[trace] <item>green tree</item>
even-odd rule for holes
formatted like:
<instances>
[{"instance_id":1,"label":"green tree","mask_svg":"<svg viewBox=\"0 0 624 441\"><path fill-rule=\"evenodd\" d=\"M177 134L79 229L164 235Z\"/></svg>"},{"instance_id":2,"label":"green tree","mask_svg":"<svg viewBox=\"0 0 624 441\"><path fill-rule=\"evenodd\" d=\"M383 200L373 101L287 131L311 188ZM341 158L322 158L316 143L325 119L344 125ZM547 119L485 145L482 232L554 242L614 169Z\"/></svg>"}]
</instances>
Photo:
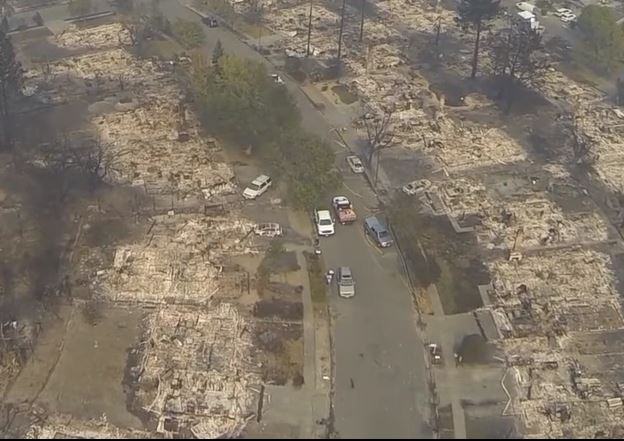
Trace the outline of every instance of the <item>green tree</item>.
<instances>
[{"instance_id":1,"label":"green tree","mask_svg":"<svg viewBox=\"0 0 624 441\"><path fill-rule=\"evenodd\" d=\"M217 40L215 47L212 54L212 62L213 66L218 66L218 63L221 58L224 54L224 52L221 41Z\"/></svg>"},{"instance_id":2,"label":"green tree","mask_svg":"<svg viewBox=\"0 0 624 441\"><path fill-rule=\"evenodd\" d=\"M196 48L202 45L205 41L205 35L200 24L198 23L186 20L179 19L172 25L172 32L182 45L188 49Z\"/></svg>"},{"instance_id":3,"label":"green tree","mask_svg":"<svg viewBox=\"0 0 624 441\"><path fill-rule=\"evenodd\" d=\"M341 181L339 175L334 169L335 156L333 151L329 145L318 137L292 131L285 134L279 141L279 151L280 171L285 175L292 204L300 208L309 209L316 207L332 192L337 188Z\"/></svg>"},{"instance_id":4,"label":"green tree","mask_svg":"<svg viewBox=\"0 0 624 441\"><path fill-rule=\"evenodd\" d=\"M617 24L616 18L611 8L595 5L591 5L584 8L578 20L577 25L582 37L578 47L579 52L583 58L588 57L592 64L596 64L601 68L610 71L619 63L620 59L624 53L624 32L621 26Z\"/></svg>"},{"instance_id":5,"label":"green tree","mask_svg":"<svg viewBox=\"0 0 624 441\"><path fill-rule=\"evenodd\" d=\"M471 30L475 32L475 43L473 52L471 78L475 78L478 67L478 61L481 37L482 31L490 29L490 22L495 18L499 11L500 0L461 0L458 9L458 16L456 20L459 26L465 31Z\"/></svg>"},{"instance_id":6,"label":"green tree","mask_svg":"<svg viewBox=\"0 0 624 441\"><path fill-rule=\"evenodd\" d=\"M68 4L68 10L69 14L73 17L83 16L89 14L92 10L92 0L70 0Z\"/></svg>"},{"instance_id":7,"label":"green tree","mask_svg":"<svg viewBox=\"0 0 624 441\"><path fill-rule=\"evenodd\" d=\"M0 32L0 118L2 119L3 139L6 148L12 146L11 123L11 108L14 102L15 98L19 96L22 84L22 68L20 63L16 60L13 46L11 40L4 32Z\"/></svg>"},{"instance_id":8,"label":"green tree","mask_svg":"<svg viewBox=\"0 0 624 441\"><path fill-rule=\"evenodd\" d=\"M278 138L280 134L296 126L299 122L299 113L294 102L285 88L273 84L263 64L228 55L224 55L219 58L218 65L214 66L201 56L195 56L193 71L194 84L203 105L203 109L208 123L214 131L237 144L254 147L262 147Z\"/></svg>"}]
</instances>

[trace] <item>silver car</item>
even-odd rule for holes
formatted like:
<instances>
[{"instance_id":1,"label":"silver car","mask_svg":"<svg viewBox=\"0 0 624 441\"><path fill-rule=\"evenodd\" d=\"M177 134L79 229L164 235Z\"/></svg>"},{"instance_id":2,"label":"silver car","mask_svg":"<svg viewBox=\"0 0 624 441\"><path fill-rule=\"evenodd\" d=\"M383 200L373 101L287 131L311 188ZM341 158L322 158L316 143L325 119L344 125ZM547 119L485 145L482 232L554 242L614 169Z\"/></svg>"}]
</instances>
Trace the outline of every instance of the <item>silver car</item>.
<instances>
[{"instance_id":1,"label":"silver car","mask_svg":"<svg viewBox=\"0 0 624 441\"><path fill-rule=\"evenodd\" d=\"M338 289L338 293L340 297L346 298L350 298L355 296L355 283L350 267L340 267L339 270L337 279Z\"/></svg>"}]
</instances>

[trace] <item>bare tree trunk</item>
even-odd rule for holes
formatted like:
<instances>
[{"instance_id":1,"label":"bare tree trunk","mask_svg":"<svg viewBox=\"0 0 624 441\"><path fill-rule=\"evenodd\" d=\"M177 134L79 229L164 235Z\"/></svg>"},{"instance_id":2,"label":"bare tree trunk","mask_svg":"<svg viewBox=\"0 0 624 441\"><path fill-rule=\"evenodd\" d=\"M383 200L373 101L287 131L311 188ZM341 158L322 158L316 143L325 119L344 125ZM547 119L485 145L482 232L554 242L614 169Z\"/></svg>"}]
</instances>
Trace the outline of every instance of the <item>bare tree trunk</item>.
<instances>
[{"instance_id":1,"label":"bare tree trunk","mask_svg":"<svg viewBox=\"0 0 624 441\"><path fill-rule=\"evenodd\" d=\"M477 73L478 60L479 48L481 32L481 21L477 21L476 34L476 38L474 50L473 54L472 67L471 78L475 78Z\"/></svg>"},{"instance_id":2,"label":"bare tree trunk","mask_svg":"<svg viewBox=\"0 0 624 441\"><path fill-rule=\"evenodd\" d=\"M365 12L365 8L366 0L361 0L361 20L360 27L359 42L361 43L363 39L364 16Z\"/></svg>"},{"instance_id":3,"label":"bare tree trunk","mask_svg":"<svg viewBox=\"0 0 624 441\"><path fill-rule=\"evenodd\" d=\"M0 91L0 116L2 120L3 137L4 147L10 150L12 145L11 126L9 109L8 108L8 98L6 88L3 84Z\"/></svg>"},{"instance_id":4,"label":"bare tree trunk","mask_svg":"<svg viewBox=\"0 0 624 441\"><path fill-rule=\"evenodd\" d=\"M338 63L340 63L342 47L342 41L344 25L344 20L345 10L346 0L343 0L342 5L341 15L340 26L338 44L338 53L337 57Z\"/></svg>"},{"instance_id":5,"label":"bare tree trunk","mask_svg":"<svg viewBox=\"0 0 624 441\"><path fill-rule=\"evenodd\" d=\"M311 33L312 18L313 4L312 0L310 0L309 17L308 29L307 42L306 56L307 58L310 54Z\"/></svg>"}]
</instances>

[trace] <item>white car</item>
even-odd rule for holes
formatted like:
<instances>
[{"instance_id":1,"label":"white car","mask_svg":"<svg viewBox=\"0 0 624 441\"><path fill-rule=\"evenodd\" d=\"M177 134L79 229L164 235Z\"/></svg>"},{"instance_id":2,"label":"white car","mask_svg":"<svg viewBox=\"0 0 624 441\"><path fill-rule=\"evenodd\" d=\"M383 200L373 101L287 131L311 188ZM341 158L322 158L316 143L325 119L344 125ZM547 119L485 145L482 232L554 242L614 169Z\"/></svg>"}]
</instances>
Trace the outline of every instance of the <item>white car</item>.
<instances>
[{"instance_id":1,"label":"white car","mask_svg":"<svg viewBox=\"0 0 624 441\"><path fill-rule=\"evenodd\" d=\"M526 2L520 2L515 4L516 8L522 11L525 11L532 12L535 10L536 6L530 3Z\"/></svg>"},{"instance_id":2,"label":"white car","mask_svg":"<svg viewBox=\"0 0 624 441\"><path fill-rule=\"evenodd\" d=\"M560 17L560 20L565 23L567 23L575 21L577 18L575 14L565 14Z\"/></svg>"},{"instance_id":3,"label":"white car","mask_svg":"<svg viewBox=\"0 0 624 441\"><path fill-rule=\"evenodd\" d=\"M255 199L265 193L272 184L271 178L265 175L261 175L252 181L252 182L243 192L243 197L247 199Z\"/></svg>"},{"instance_id":4,"label":"white car","mask_svg":"<svg viewBox=\"0 0 624 441\"><path fill-rule=\"evenodd\" d=\"M271 77L275 83L279 85L283 85L285 84L282 78L277 74L271 74Z\"/></svg>"},{"instance_id":5,"label":"white car","mask_svg":"<svg viewBox=\"0 0 624 441\"><path fill-rule=\"evenodd\" d=\"M333 219L329 210L315 210L314 214L317 231L319 236L332 236L335 232L335 223Z\"/></svg>"},{"instance_id":6,"label":"white car","mask_svg":"<svg viewBox=\"0 0 624 441\"><path fill-rule=\"evenodd\" d=\"M346 160L352 172L358 174L364 173L364 167L360 159L356 156L347 156Z\"/></svg>"},{"instance_id":7,"label":"white car","mask_svg":"<svg viewBox=\"0 0 624 441\"><path fill-rule=\"evenodd\" d=\"M338 293L340 297L347 298L351 298L355 296L355 283L351 269L348 267L340 267L338 274L337 280L338 288Z\"/></svg>"},{"instance_id":8,"label":"white car","mask_svg":"<svg viewBox=\"0 0 624 441\"><path fill-rule=\"evenodd\" d=\"M555 11L554 15L558 17L565 15L573 14L573 11L567 8L560 8Z\"/></svg>"}]
</instances>

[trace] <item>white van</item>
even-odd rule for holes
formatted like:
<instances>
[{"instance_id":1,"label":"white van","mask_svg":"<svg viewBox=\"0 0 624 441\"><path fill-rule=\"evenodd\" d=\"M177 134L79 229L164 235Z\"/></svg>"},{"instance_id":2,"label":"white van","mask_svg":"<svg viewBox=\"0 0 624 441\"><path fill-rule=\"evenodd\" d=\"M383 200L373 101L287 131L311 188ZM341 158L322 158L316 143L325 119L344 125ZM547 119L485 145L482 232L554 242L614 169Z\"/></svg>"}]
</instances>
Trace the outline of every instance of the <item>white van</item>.
<instances>
[{"instance_id":1,"label":"white van","mask_svg":"<svg viewBox=\"0 0 624 441\"><path fill-rule=\"evenodd\" d=\"M261 175L252 181L252 182L243 192L243 197L247 199L255 199L261 195L268 190L272 183L271 178L265 175Z\"/></svg>"}]
</instances>

